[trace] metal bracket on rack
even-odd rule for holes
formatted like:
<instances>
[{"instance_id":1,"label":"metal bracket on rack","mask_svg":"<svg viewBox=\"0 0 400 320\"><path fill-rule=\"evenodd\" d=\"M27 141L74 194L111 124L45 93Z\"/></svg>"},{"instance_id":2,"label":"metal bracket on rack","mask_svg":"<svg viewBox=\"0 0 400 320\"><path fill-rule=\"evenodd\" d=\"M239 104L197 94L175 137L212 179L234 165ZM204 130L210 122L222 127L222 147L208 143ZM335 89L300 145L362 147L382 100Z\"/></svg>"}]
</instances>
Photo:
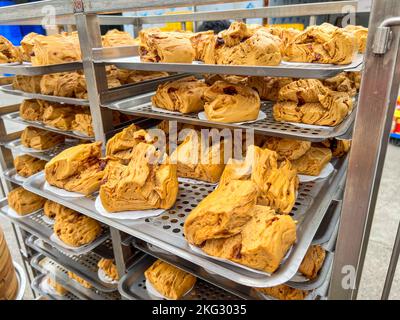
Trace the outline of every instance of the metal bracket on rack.
<instances>
[{"instance_id":1,"label":"metal bracket on rack","mask_svg":"<svg viewBox=\"0 0 400 320\"><path fill-rule=\"evenodd\" d=\"M378 55L382 55L387 53L387 52L390 48L392 40L392 32L391 27L398 26L400 25L400 17L393 17L387 19L383 21L379 27L377 28L373 46L373 53Z\"/></svg>"}]
</instances>

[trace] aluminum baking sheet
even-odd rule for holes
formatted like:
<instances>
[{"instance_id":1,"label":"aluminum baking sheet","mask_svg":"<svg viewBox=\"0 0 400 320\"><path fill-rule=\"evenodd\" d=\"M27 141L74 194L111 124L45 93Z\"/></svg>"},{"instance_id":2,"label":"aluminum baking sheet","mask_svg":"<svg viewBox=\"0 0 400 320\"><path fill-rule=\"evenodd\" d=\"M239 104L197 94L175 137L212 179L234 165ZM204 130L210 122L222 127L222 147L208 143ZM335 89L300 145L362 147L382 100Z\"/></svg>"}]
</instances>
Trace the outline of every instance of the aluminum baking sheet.
<instances>
[{"instance_id":1,"label":"aluminum baking sheet","mask_svg":"<svg viewBox=\"0 0 400 320\"><path fill-rule=\"evenodd\" d=\"M19 90L13 89L13 85L2 85L4 86L0 86L0 91L7 94L23 97L29 99L36 99L65 104L89 106L89 101L86 99L71 98L58 96L40 94L38 93L30 93Z\"/></svg>"},{"instance_id":2,"label":"aluminum baking sheet","mask_svg":"<svg viewBox=\"0 0 400 320\"><path fill-rule=\"evenodd\" d=\"M120 300L120 295L117 291L105 293L100 291L93 287L91 288L85 288L75 280L68 277L68 270L53 260L41 254L36 254L31 260L31 264L35 269L44 274L51 274L56 277L57 282L58 282L66 289L78 297L83 300Z\"/></svg>"},{"instance_id":3,"label":"aluminum baking sheet","mask_svg":"<svg viewBox=\"0 0 400 320\"><path fill-rule=\"evenodd\" d=\"M15 177L17 176L16 169L14 168L10 168L12 169L7 169L3 171L3 177L7 180L18 185L22 186L23 182L23 181Z\"/></svg>"},{"instance_id":4,"label":"aluminum baking sheet","mask_svg":"<svg viewBox=\"0 0 400 320\"><path fill-rule=\"evenodd\" d=\"M218 123L199 119L197 113L187 114L174 114L152 110L151 95L148 95L148 102L139 105L135 99L127 99L104 105L105 107L125 113L137 116L174 121L196 125L210 127L249 130L254 130L254 134L267 135L287 138L308 140L314 142L320 142L327 139L339 137L346 134L351 127L355 119L357 107L355 106L350 114L346 117L342 123L335 127L325 127L311 126L306 128L297 126L286 122L279 122L274 120L272 107L273 103L267 101L263 102L261 107L262 111L266 113L267 118L253 123L241 124Z\"/></svg>"},{"instance_id":5,"label":"aluminum baking sheet","mask_svg":"<svg viewBox=\"0 0 400 320\"><path fill-rule=\"evenodd\" d=\"M102 292L112 292L117 290L116 285L102 282L97 275L98 267L97 265L102 256L93 251L77 256L67 254L60 251L39 239L33 236L26 239L26 245L30 247L36 251L57 262L67 269L73 272L93 285L93 287ZM99 246L104 246L104 243Z\"/></svg>"},{"instance_id":6,"label":"aluminum baking sheet","mask_svg":"<svg viewBox=\"0 0 400 320\"><path fill-rule=\"evenodd\" d=\"M14 112L2 116L2 119L14 122L15 123L22 124L28 126L34 127L57 133L77 139L90 140L94 140L94 138L81 133L75 131L63 130L47 125L44 123L40 121L32 121L26 120L20 117L19 112Z\"/></svg>"},{"instance_id":7,"label":"aluminum baking sheet","mask_svg":"<svg viewBox=\"0 0 400 320\"><path fill-rule=\"evenodd\" d=\"M347 65L316 64L310 63L303 63L283 62L277 66L247 66L225 65L215 65L207 64L197 61L190 63L161 63L141 62L139 56L123 58L98 60L94 62L98 63L102 63L114 65L118 68L133 70L158 71L177 72L186 72L204 74L222 74L248 76L262 76L281 77L304 78L316 78L323 79L332 77L346 70L356 68L363 63L363 55L359 54L354 58L352 63Z\"/></svg>"},{"instance_id":8,"label":"aluminum baking sheet","mask_svg":"<svg viewBox=\"0 0 400 320\"><path fill-rule=\"evenodd\" d=\"M151 244L191 262L213 273L246 286L255 287L270 287L287 282L295 275L304 257L337 190L344 182L344 178L347 165L347 158L334 160L335 171L329 178L300 185L297 201L291 213L294 219L298 221L297 227L297 240L288 258L273 275L269 277L235 267L195 254L189 247L183 235L183 225L186 217L198 203L214 189L213 185L182 183L180 187L179 195L175 206L159 217L129 222L107 218L97 214L94 209L94 203L95 197L68 199L63 198L48 192L44 189L45 179L43 172L28 178L24 185L26 189L84 214Z\"/></svg>"},{"instance_id":9,"label":"aluminum baking sheet","mask_svg":"<svg viewBox=\"0 0 400 320\"><path fill-rule=\"evenodd\" d=\"M47 161L49 161L58 154L66 149L67 149L76 145L79 144L79 141L75 139L67 140L63 143L59 144L52 148L46 151L40 152L27 152L23 151L23 147L21 143L21 139L17 139L12 141L5 144L5 147L16 152L18 154L28 154L32 156L33 157Z\"/></svg>"},{"instance_id":10,"label":"aluminum baking sheet","mask_svg":"<svg viewBox=\"0 0 400 320\"><path fill-rule=\"evenodd\" d=\"M69 292L67 292L64 296L56 295L51 294L43 290L42 285L43 281L47 280L48 275L44 274L41 274L36 277L35 277L31 283L31 287L39 296L43 296L48 298L51 300L80 300L78 297L73 294Z\"/></svg>"},{"instance_id":11,"label":"aluminum baking sheet","mask_svg":"<svg viewBox=\"0 0 400 320\"><path fill-rule=\"evenodd\" d=\"M131 300L153 300L154 298L150 296L146 288L145 281L144 272L154 263L156 259L150 256L146 255L139 262L132 266L130 270L121 279L118 286L119 291L124 298ZM238 300L239 298L225 291L199 279L198 279L193 289L181 299L184 300Z\"/></svg>"},{"instance_id":12,"label":"aluminum baking sheet","mask_svg":"<svg viewBox=\"0 0 400 320\"><path fill-rule=\"evenodd\" d=\"M7 213L8 211L7 199L0 200L0 212L4 217L23 228L44 241L50 244L59 250L67 254L72 255L77 255L85 253L92 250L109 238L109 232L107 227L103 225L103 231L101 235L91 243L87 245L81 247L76 250L72 251L65 248L50 240L51 236L53 233L53 226L48 224L44 222L42 218L43 214L43 210L41 210L36 213L19 219L10 217Z\"/></svg>"},{"instance_id":13,"label":"aluminum baking sheet","mask_svg":"<svg viewBox=\"0 0 400 320\"><path fill-rule=\"evenodd\" d=\"M79 70L83 69L83 64L80 62L74 62L44 66L32 66L32 64L28 62L22 63L16 63L4 64L0 65L0 73L5 74L9 74L30 76L41 75L53 73L72 71Z\"/></svg>"}]
</instances>

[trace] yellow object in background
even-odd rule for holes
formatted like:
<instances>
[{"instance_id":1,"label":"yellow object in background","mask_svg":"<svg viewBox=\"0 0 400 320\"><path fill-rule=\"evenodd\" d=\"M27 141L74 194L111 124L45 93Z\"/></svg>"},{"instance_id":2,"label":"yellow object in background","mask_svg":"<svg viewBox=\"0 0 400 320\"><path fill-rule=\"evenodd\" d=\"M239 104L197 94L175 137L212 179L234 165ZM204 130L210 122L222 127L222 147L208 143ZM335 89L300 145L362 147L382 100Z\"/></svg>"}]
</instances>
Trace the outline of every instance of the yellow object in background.
<instances>
[{"instance_id":1,"label":"yellow object in background","mask_svg":"<svg viewBox=\"0 0 400 320\"><path fill-rule=\"evenodd\" d=\"M296 29L302 31L304 30L304 24L275 24L271 25L265 25L266 27L271 26L285 28L289 28L287 29L291 28Z\"/></svg>"},{"instance_id":2,"label":"yellow object in background","mask_svg":"<svg viewBox=\"0 0 400 320\"><path fill-rule=\"evenodd\" d=\"M166 23L165 27L164 27L159 28L163 31L175 31L182 30L182 23L180 22L173 22L169 23ZM190 31L193 32L194 30L193 22L189 21L188 20L185 24L186 31ZM168 12L164 14L166 15L178 14L193 13L190 11L172 11L174 12Z\"/></svg>"}]
</instances>

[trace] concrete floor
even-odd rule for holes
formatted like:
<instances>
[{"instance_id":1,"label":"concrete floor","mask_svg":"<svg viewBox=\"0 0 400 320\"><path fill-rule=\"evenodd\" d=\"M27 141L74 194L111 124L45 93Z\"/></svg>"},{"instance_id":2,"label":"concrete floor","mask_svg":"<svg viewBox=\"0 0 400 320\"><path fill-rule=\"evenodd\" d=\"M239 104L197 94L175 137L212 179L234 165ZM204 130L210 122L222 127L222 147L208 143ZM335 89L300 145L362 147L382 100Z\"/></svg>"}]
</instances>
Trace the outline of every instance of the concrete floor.
<instances>
[{"instance_id":1,"label":"concrete floor","mask_svg":"<svg viewBox=\"0 0 400 320\"><path fill-rule=\"evenodd\" d=\"M368 248L365 265L359 291L359 299L380 299L391 254L391 250L395 239L397 228L400 221L400 197L397 193L400 188L400 147L389 145L379 194L378 198L376 211L371 232L371 236ZM0 225L5 232L8 243L14 258L17 262L21 262L18 251L18 248L9 223L0 216ZM399 270L397 270L391 294L391 299L400 299L400 275ZM8 97L6 98L2 94L0 103L4 105L9 104L10 100L15 101L15 98ZM28 299L32 298L28 289L25 297Z\"/></svg>"}]
</instances>

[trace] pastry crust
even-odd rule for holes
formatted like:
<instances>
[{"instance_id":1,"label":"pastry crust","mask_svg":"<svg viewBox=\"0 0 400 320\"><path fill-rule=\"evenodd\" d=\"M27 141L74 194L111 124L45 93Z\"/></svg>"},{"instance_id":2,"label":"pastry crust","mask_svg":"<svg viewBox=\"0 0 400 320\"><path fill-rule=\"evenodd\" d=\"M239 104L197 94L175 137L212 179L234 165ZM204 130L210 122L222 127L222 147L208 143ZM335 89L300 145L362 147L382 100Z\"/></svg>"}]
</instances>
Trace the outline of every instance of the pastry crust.
<instances>
[{"instance_id":1,"label":"pastry crust","mask_svg":"<svg viewBox=\"0 0 400 320\"><path fill-rule=\"evenodd\" d=\"M9 206L16 212L21 216L29 214L38 210L42 208L44 204L45 199L39 196L28 191L21 187L17 187L19 188L14 189L9 193L7 197Z\"/></svg>"},{"instance_id":2,"label":"pastry crust","mask_svg":"<svg viewBox=\"0 0 400 320\"><path fill-rule=\"evenodd\" d=\"M368 28L366 28L362 26L349 25L345 27L345 30L350 32L354 34L355 38L357 39L358 47L358 52L361 53L365 53L367 44L368 34Z\"/></svg>"},{"instance_id":3,"label":"pastry crust","mask_svg":"<svg viewBox=\"0 0 400 320\"><path fill-rule=\"evenodd\" d=\"M281 161L285 159L292 161L292 160L296 160L303 156L311 147L311 142L307 141L290 139L274 137L268 137L262 147L277 152L278 156L278 160Z\"/></svg>"},{"instance_id":4,"label":"pastry crust","mask_svg":"<svg viewBox=\"0 0 400 320\"><path fill-rule=\"evenodd\" d=\"M201 80L197 80L194 76L164 83L158 87L156 93L152 98L152 102L154 106L172 111L177 111L183 113L190 113L202 111L204 108L204 103L202 99L204 91L208 86Z\"/></svg>"},{"instance_id":5,"label":"pastry crust","mask_svg":"<svg viewBox=\"0 0 400 320\"><path fill-rule=\"evenodd\" d=\"M21 49L23 60L27 62L30 62L33 55L34 41L35 38L39 36L40 35L34 32L32 32L28 34L21 40Z\"/></svg>"},{"instance_id":6,"label":"pastry crust","mask_svg":"<svg viewBox=\"0 0 400 320\"><path fill-rule=\"evenodd\" d=\"M73 106L65 104L54 103L43 101L43 108L44 109L43 116L43 122L49 126L62 130L67 131L72 129L72 123L75 118L76 111L79 110L79 106Z\"/></svg>"},{"instance_id":7,"label":"pastry crust","mask_svg":"<svg viewBox=\"0 0 400 320\"><path fill-rule=\"evenodd\" d=\"M90 289L93 287L90 283L85 280L74 273L70 271L68 271L68 277L76 281L85 288Z\"/></svg>"},{"instance_id":8,"label":"pastry crust","mask_svg":"<svg viewBox=\"0 0 400 320\"><path fill-rule=\"evenodd\" d=\"M74 120L72 121L71 128L74 131L78 131L76 132L82 133L90 137L94 137L94 133L92 123L92 118L90 113L76 113L75 116Z\"/></svg>"},{"instance_id":9,"label":"pastry crust","mask_svg":"<svg viewBox=\"0 0 400 320\"><path fill-rule=\"evenodd\" d=\"M256 203L258 194L256 185L250 181L239 181L235 180L223 185L221 185L200 202L198 206L193 210L186 219L184 224L185 236L189 243L196 245L202 245L206 240L213 239L226 238L237 234L241 232L244 226L251 218L254 213L253 209Z\"/></svg>"},{"instance_id":10,"label":"pastry crust","mask_svg":"<svg viewBox=\"0 0 400 320\"><path fill-rule=\"evenodd\" d=\"M94 142L96 143L78 145L65 150L59 154L46 164L45 169L46 180L50 185L73 192L81 193L87 195L91 194L99 189L104 175L104 162L100 159L101 155L101 142Z\"/></svg>"},{"instance_id":11,"label":"pastry crust","mask_svg":"<svg viewBox=\"0 0 400 320\"><path fill-rule=\"evenodd\" d=\"M24 129L21 135L21 144L26 147L35 149L40 150L46 150L51 148L65 141L65 136L48 131L38 128L28 127Z\"/></svg>"},{"instance_id":12,"label":"pastry crust","mask_svg":"<svg viewBox=\"0 0 400 320\"><path fill-rule=\"evenodd\" d=\"M25 120L32 121L42 121L43 113L44 112L43 107L43 102L38 100L24 100L21 104L19 110L20 117Z\"/></svg>"},{"instance_id":13,"label":"pastry crust","mask_svg":"<svg viewBox=\"0 0 400 320\"><path fill-rule=\"evenodd\" d=\"M280 285L268 288L257 288L256 290L262 293L277 299L280 300L303 300L308 296L309 292L304 290L297 289L289 287L288 286L283 284L284 285Z\"/></svg>"},{"instance_id":14,"label":"pastry crust","mask_svg":"<svg viewBox=\"0 0 400 320\"><path fill-rule=\"evenodd\" d=\"M334 91L343 92L347 93L352 97L356 95L358 91L359 86L359 82L358 85L355 80L356 80L354 76L349 72L343 72L332 78L330 78L323 81L324 85Z\"/></svg>"},{"instance_id":15,"label":"pastry crust","mask_svg":"<svg viewBox=\"0 0 400 320\"><path fill-rule=\"evenodd\" d=\"M58 215L68 215L74 212L73 210L66 207L56 202L54 202L50 200L46 200L45 204L44 205L44 210L43 210L45 215L50 218L53 219Z\"/></svg>"},{"instance_id":16,"label":"pastry crust","mask_svg":"<svg viewBox=\"0 0 400 320\"><path fill-rule=\"evenodd\" d=\"M100 199L105 209L110 213L123 211L155 209L168 209L172 207L176 200L178 192L178 183L176 169L176 165L172 165L168 157L164 154L159 153L154 146L146 143L140 143L133 148L131 159L127 165L121 163L116 161L110 162L107 166L103 184L100 189Z\"/></svg>"},{"instance_id":17,"label":"pastry crust","mask_svg":"<svg viewBox=\"0 0 400 320\"><path fill-rule=\"evenodd\" d=\"M129 33L124 31L120 31L116 29L112 29L114 30L109 30L102 38L103 47L113 47L124 46L128 46L139 45L138 41L133 38Z\"/></svg>"},{"instance_id":18,"label":"pastry crust","mask_svg":"<svg viewBox=\"0 0 400 320\"><path fill-rule=\"evenodd\" d=\"M311 147L309 151L303 156L296 160L292 162L294 168L296 168L299 174L315 176L318 176L324 167L331 161L332 157L332 153L330 149L326 148Z\"/></svg>"},{"instance_id":19,"label":"pastry crust","mask_svg":"<svg viewBox=\"0 0 400 320\"><path fill-rule=\"evenodd\" d=\"M284 87L294 81L290 78L284 78L262 77L252 76L248 78L247 85L257 91L262 101L263 100L274 101L278 101L279 91Z\"/></svg>"},{"instance_id":20,"label":"pastry crust","mask_svg":"<svg viewBox=\"0 0 400 320\"><path fill-rule=\"evenodd\" d=\"M113 259L109 259L101 258L98 263L98 268L103 270L105 274L113 280L116 281L120 280L119 279L118 271Z\"/></svg>"},{"instance_id":21,"label":"pastry crust","mask_svg":"<svg viewBox=\"0 0 400 320\"><path fill-rule=\"evenodd\" d=\"M146 278L153 286L158 292L167 298L175 300L181 299L195 284L197 279L192 275L181 270L171 265L160 260L157 260L152 266L147 269L144 274Z\"/></svg>"},{"instance_id":22,"label":"pastry crust","mask_svg":"<svg viewBox=\"0 0 400 320\"><path fill-rule=\"evenodd\" d=\"M41 93L40 88L40 84L42 76L41 75L37 76L26 76L16 75L13 81L12 86L14 90L19 90L30 93Z\"/></svg>"},{"instance_id":23,"label":"pastry crust","mask_svg":"<svg viewBox=\"0 0 400 320\"><path fill-rule=\"evenodd\" d=\"M52 287L53 287L56 292L61 296L65 296L68 292L64 287L59 284L56 280L51 277L54 277L50 275L50 276L47 277L47 283Z\"/></svg>"},{"instance_id":24,"label":"pastry crust","mask_svg":"<svg viewBox=\"0 0 400 320\"><path fill-rule=\"evenodd\" d=\"M22 62L22 54L20 50L12 44L9 40L4 37L0 35L0 64L3 64L17 62Z\"/></svg>"},{"instance_id":25,"label":"pastry crust","mask_svg":"<svg viewBox=\"0 0 400 320\"><path fill-rule=\"evenodd\" d=\"M90 243L94 241L102 232L102 228L100 224L95 220L91 218L74 211L67 211L63 211L63 214L56 214L55 221L53 229L58 238L66 244L73 247L79 247Z\"/></svg>"},{"instance_id":26,"label":"pastry crust","mask_svg":"<svg viewBox=\"0 0 400 320\"><path fill-rule=\"evenodd\" d=\"M123 69L118 69L116 70L117 74L117 78L123 86L123 84L126 84L138 83L140 82L166 77L169 75L167 72L153 71L130 70Z\"/></svg>"},{"instance_id":27,"label":"pastry crust","mask_svg":"<svg viewBox=\"0 0 400 320\"><path fill-rule=\"evenodd\" d=\"M208 120L217 122L232 123L256 120L259 114L261 104L259 96L256 91L243 85L233 84L222 81L218 81L204 91L204 98L205 102L204 109Z\"/></svg>"},{"instance_id":28,"label":"pastry crust","mask_svg":"<svg viewBox=\"0 0 400 320\"><path fill-rule=\"evenodd\" d=\"M303 274L306 278L312 280L316 278L324 262L326 254L325 250L320 246L316 245L312 245L308 250L299 268L299 272Z\"/></svg>"},{"instance_id":29,"label":"pastry crust","mask_svg":"<svg viewBox=\"0 0 400 320\"><path fill-rule=\"evenodd\" d=\"M14 159L14 166L18 174L23 177L28 177L41 171L45 168L46 161L36 158L33 157L29 155L19 155L21 156L16 156Z\"/></svg>"}]
</instances>

